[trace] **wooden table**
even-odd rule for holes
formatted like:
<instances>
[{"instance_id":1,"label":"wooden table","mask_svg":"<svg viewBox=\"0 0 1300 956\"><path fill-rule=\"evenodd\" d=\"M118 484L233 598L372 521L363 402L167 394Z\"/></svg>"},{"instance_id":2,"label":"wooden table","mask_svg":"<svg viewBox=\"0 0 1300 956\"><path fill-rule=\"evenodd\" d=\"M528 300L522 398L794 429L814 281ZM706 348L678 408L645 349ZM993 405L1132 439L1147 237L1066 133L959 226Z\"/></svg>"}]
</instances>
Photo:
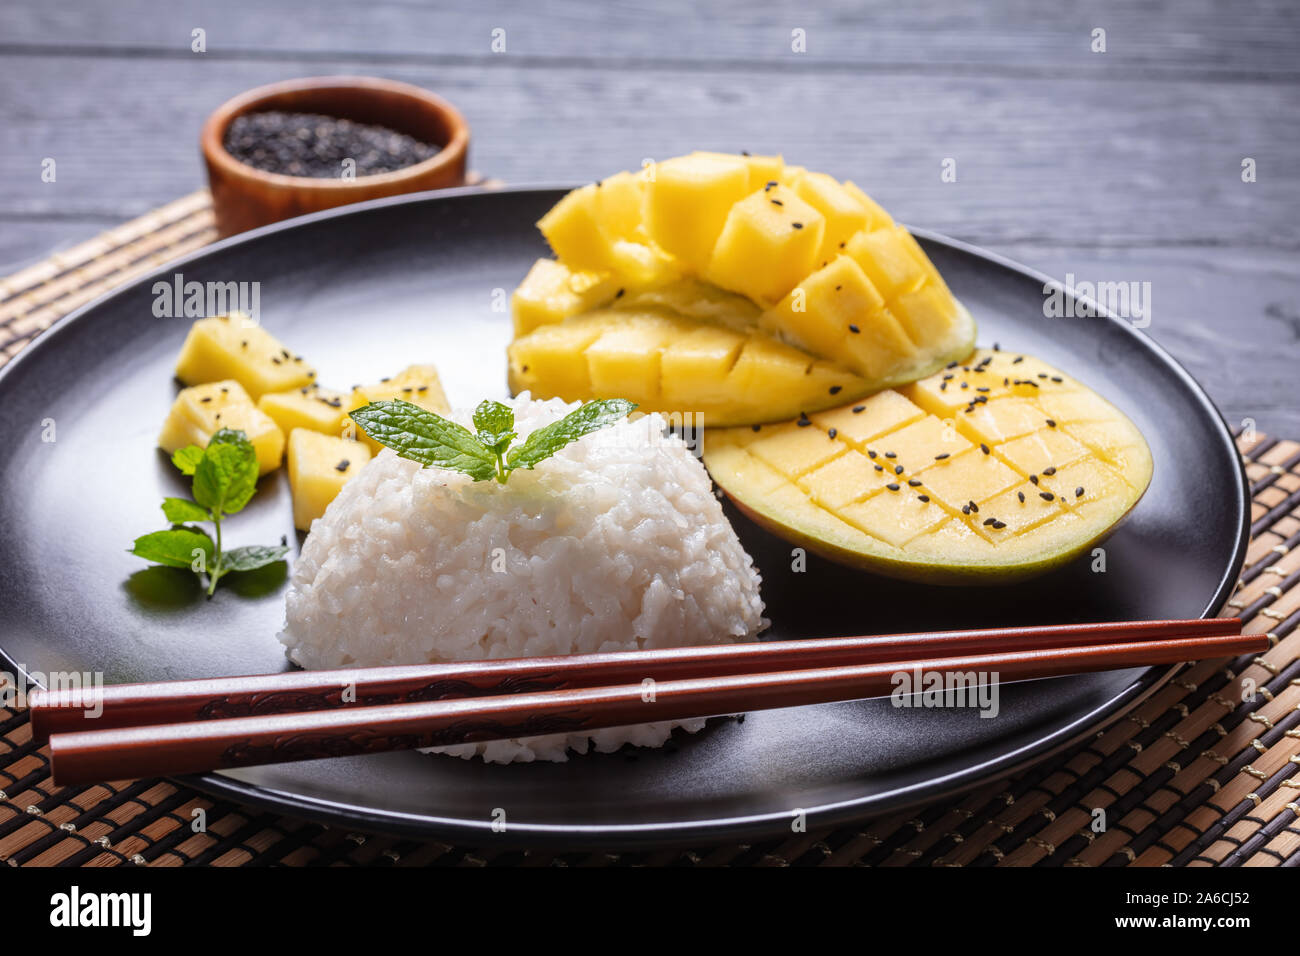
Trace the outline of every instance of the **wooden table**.
<instances>
[{"instance_id":1,"label":"wooden table","mask_svg":"<svg viewBox=\"0 0 1300 956\"><path fill-rule=\"evenodd\" d=\"M1151 282L1151 334L1201 379L1232 425L1250 419L1272 434L1300 435L1295 364L1300 355L1300 99L1300 6L1289 0L1038 3L1028 1L873 3L688 2L584 4L568 0L523 5L332 0L196 2L8 0L0 9L0 224L0 275L202 185L197 136L203 117L222 100L248 87L294 75L376 73L438 90L462 107L475 133L470 158L475 168L512 182L574 183L696 148L783 152L789 161L855 179L901 219L994 249L1062 279ZM42 180L45 159L55 160L55 182ZM1242 181L1246 159L1254 160L1256 182ZM948 159L955 160L956 182L940 176Z\"/></svg>"}]
</instances>

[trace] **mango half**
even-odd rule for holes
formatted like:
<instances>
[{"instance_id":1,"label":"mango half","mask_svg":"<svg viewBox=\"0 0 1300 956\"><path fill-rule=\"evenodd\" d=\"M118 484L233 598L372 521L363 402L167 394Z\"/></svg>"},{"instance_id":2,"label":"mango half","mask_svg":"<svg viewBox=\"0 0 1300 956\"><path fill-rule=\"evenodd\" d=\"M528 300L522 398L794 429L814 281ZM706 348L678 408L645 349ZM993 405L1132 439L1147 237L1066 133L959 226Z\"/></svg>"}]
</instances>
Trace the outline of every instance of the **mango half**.
<instances>
[{"instance_id":1,"label":"mango half","mask_svg":"<svg viewBox=\"0 0 1300 956\"><path fill-rule=\"evenodd\" d=\"M967 360L905 387L776 425L706 430L703 442L703 459L714 481L748 517L775 534L832 560L896 578L941 584L981 584L1009 582L1040 574L1071 560L1103 538L1134 507L1150 483L1153 465L1148 445L1132 422L1106 400L1056 369L1027 355L979 350Z\"/></svg>"}]
</instances>

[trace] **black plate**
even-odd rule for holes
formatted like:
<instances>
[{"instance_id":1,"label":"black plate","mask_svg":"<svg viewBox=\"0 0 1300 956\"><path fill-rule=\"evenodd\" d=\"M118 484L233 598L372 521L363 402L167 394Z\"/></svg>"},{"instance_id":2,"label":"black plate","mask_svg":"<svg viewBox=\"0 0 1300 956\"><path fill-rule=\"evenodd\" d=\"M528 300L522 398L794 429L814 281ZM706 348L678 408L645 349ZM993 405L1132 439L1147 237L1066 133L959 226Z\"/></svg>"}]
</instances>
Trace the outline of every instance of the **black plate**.
<instances>
[{"instance_id":1,"label":"black plate","mask_svg":"<svg viewBox=\"0 0 1300 956\"><path fill-rule=\"evenodd\" d=\"M970 786L1066 744L1148 694L1169 671L1152 668L1005 686L997 719L981 719L974 710L897 709L879 700L751 714L744 722L720 721L668 750L586 756L561 764L493 765L406 753L257 768L195 778L194 785L239 800L365 828L483 841L604 845L748 838L785 832L797 807L817 826L846 821ZM99 670L112 682L271 672L287 667L275 633L282 621L283 588L240 594L225 588L209 603L194 590L181 593L125 551L134 536L162 526L159 499L185 490L153 442L176 390L170 371L190 320L154 317L154 275L84 308L42 337L0 375L0 610L0 646L12 665L30 672ZM1120 320L1043 318L1043 277L958 243L921 233L922 243L981 325L980 341L1032 353L1077 375L1130 414L1150 443L1156 464L1153 484L1131 518L1106 543L1106 573L1093 573L1088 559L1018 587L952 590L900 584L816 561L801 575L791 572L789 547L731 512L731 519L763 573L773 638L1026 623L1194 617L1214 613L1227 597L1243 562L1248 495L1232 439L1209 399L1168 355ZM205 281L259 281L265 326L315 363L325 383L347 388L416 360L436 362L456 404L503 393L509 318L500 304L545 247L533 224L562 193L538 188L406 197L326 213L228 240L172 265L160 277ZM286 482L277 473L229 528L230 544L271 542L293 532ZM504 834L490 831L498 807L507 814Z\"/></svg>"}]
</instances>

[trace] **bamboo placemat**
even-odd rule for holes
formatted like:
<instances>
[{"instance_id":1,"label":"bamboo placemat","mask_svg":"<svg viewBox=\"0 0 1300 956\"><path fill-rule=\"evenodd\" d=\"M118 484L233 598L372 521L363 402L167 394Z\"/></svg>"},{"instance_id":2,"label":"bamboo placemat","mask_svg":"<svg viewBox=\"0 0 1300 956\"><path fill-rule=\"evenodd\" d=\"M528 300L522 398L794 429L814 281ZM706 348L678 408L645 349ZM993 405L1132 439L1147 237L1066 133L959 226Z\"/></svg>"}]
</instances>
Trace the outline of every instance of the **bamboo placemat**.
<instances>
[{"instance_id":1,"label":"bamboo placemat","mask_svg":"<svg viewBox=\"0 0 1300 956\"><path fill-rule=\"evenodd\" d=\"M47 750L33 746L25 712L0 708L0 859L12 866L241 865L558 865L1211 866L1300 866L1300 464L1300 443L1255 435L1237 438L1252 486L1252 539L1245 572L1224 614L1241 616L1248 631L1268 633L1271 649L1258 657L1195 663L1185 668L1133 711L1082 743L1017 775L943 801L850 828L816 831L760 843L627 853L510 851L362 834L235 805L161 779L106 786L55 788L50 781ZM61 317L95 296L215 239L208 194L200 190L0 281L0 366ZM1104 833L1090 828L1098 808L1107 814ZM194 832L195 810L204 810L206 830ZM1258 688L1242 700L1247 679Z\"/></svg>"}]
</instances>

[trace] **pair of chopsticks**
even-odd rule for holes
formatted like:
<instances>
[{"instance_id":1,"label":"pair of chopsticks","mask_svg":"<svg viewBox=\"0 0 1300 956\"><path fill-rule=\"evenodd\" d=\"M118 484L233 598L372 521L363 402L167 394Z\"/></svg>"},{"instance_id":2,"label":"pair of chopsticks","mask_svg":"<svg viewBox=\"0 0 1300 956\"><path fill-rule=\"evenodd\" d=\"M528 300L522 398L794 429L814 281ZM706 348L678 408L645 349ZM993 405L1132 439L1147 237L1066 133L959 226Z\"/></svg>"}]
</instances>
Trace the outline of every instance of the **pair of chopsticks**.
<instances>
[{"instance_id":1,"label":"pair of chopsticks","mask_svg":"<svg viewBox=\"0 0 1300 956\"><path fill-rule=\"evenodd\" d=\"M1234 656L1268 648L1265 634L1242 635L1238 618L1043 626L755 643L400 667L364 668L109 686L88 701L86 692L36 690L29 696L33 738L50 746L55 783L67 785L559 733L585 733L603 728L886 696L895 690L899 672L996 674L999 682Z\"/></svg>"}]
</instances>

